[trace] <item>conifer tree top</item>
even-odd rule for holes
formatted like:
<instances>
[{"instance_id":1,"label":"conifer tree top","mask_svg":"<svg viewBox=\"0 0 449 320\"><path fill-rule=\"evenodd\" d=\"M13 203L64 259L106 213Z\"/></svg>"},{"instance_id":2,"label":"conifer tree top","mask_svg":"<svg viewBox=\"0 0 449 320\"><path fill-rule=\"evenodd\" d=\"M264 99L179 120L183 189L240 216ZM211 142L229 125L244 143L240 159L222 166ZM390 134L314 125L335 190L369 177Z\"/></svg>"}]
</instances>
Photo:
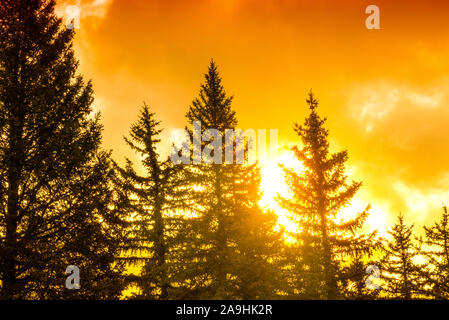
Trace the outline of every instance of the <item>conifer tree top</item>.
<instances>
[{"instance_id":1,"label":"conifer tree top","mask_svg":"<svg viewBox=\"0 0 449 320\"><path fill-rule=\"evenodd\" d=\"M208 71L205 75L205 82L201 85L199 97L193 100L188 112L187 117L190 123L194 121L200 121L202 126L202 130L213 128L222 131L226 129L232 129L236 127L237 123L235 112L231 107L233 97L227 95L223 87L221 78L219 74L218 69L214 61L211 60Z\"/></svg>"}]
</instances>

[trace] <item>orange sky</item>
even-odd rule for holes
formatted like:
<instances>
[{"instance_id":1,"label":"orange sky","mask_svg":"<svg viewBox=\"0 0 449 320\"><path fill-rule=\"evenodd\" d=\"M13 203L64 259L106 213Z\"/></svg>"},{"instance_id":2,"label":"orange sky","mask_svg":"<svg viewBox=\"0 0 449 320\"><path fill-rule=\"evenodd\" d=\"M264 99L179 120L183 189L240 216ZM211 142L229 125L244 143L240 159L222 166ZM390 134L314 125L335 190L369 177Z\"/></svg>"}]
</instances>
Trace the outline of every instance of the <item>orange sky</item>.
<instances>
[{"instance_id":1,"label":"orange sky","mask_svg":"<svg viewBox=\"0 0 449 320\"><path fill-rule=\"evenodd\" d=\"M147 101L162 121L168 137L171 129L185 126L185 114L190 103L197 93L211 57L218 63L227 92L235 96L234 105L241 128L279 128L279 141L287 145L296 141L292 128L293 122L302 122L307 113L305 102L307 92L312 88L321 103L321 114L328 118L332 147L348 149L350 158L348 166L352 178L365 181L356 201L361 206L370 202L376 212L384 213L388 224L400 210L418 226L439 216L442 201L449 202L449 127L449 1L377 0L372 1L272 0L68 0L60 0L58 9L63 13L65 5L74 4L81 8L80 28L76 37L76 51L81 62L80 71L88 79L92 79L96 94L95 108L101 110L104 127L104 147L114 149L114 159L131 156L122 138L136 119L142 101ZM379 5L381 30L366 30L365 25L365 7L370 4Z\"/></svg>"}]
</instances>

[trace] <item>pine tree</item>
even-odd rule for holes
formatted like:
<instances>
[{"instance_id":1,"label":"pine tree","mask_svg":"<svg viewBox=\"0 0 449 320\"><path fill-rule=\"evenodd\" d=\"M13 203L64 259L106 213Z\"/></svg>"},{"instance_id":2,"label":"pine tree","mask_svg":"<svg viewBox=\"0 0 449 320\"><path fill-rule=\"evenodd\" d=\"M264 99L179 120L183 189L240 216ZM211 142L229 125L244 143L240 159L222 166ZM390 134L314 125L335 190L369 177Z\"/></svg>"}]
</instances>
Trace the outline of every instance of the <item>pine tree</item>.
<instances>
[{"instance_id":1,"label":"pine tree","mask_svg":"<svg viewBox=\"0 0 449 320\"><path fill-rule=\"evenodd\" d=\"M177 208L178 198L176 189L179 173L178 168L168 158L162 162L157 151L157 146L160 141L158 137L162 130L158 128L161 122L155 120L155 114L150 111L149 107L145 104L142 110L138 121L132 125L130 132L130 138L124 138L130 148L140 155L146 175L141 175L136 172L131 161L127 159L126 168L117 167L120 174L116 182L122 194L122 206L126 208L128 213L127 238L123 247L123 259L130 266L140 268L140 274L129 278L131 284L136 284L140 290L137 298L152 299L167 299L171 297L174 289L171 282L171 278L176 260L175 255L180 225L180 219L174 214Z\"/></svg>"},{"instance_id":2,"label":"pine tree","mask_svg":"<svg viewBox=\"0 0 449 320\"><path fill-rule=\"evenodd\" d=\"M355 231L362 227L369 213L369 206L363 211L357 214L355 218L342 222L336 221L336 215L343 207L347 206L362 184L358 182L348 183L344 165L348 158L347 151L329 154L328 130L324 128L325 119L321 119L317 113L318 102L310 91L307 103L311 112L303 125L295 124L294 130L301 139L302 147L295 146L292 150L305 169L302 173L292 169L283 167L286 177L286 182L293 195L292 199L278 198L280 205L291 213L290 220L298 226L298 231L291 235L296 239L297 253L298 257L295 262L298 273L294 275L296 284L301 286L295 289L299 297L335 299L342 297L339 283L340 263L360 253L367 254L376 248L375 233L356 236Z\"/></svg>"},{"instance_id":3,"label":"pine tree","mask_svg":"<svg viewBox=\"0 0 449 320\"><path fill-rule=\"evenodd\" d=\"M413 225L407 226L404 222L404 218L401 213L398 217L398 221L389 232L392 238L386 244L383 249L385 255L382 259L381 264L381 278L384 284L382 288L391 298L408 300L417 297L422 287L420 278L421 268L414 260L419 253L413 242L412 237Z\"/></svg>"},{"instance_id":4,"label":"pine tree","mask_svg":"<svg viewBox=\"0 0 449 320\"><path fill-rule=\"evenodd\" d=\"M0 196L1 201L0 228L0 259L1 297L5 299L26 298L93 298L97 299L118 297L122 289L120 265L114 261L121 235L120 211L113 207L114 196L110 181L114 174L108 153L100 149L102 128L98 116L91 117L93 97L92 85L76 75L77 64L72 47L74 32L64 28L60 19L54 15L54 1L33 0L27 1L1 0L0 5ZM80 268L81 289L69 291L65 288L66 270L67 265L76 265Z\"/></svg>"},{"instance_id":5,"label":"pine tree","mask_svg":"<svg viewBox=\"0 0 449 320\"><path fill-rule=\"evenodd\" d=\"M187 180L185 184L190 185L191 217L187 222L190 238L186 252L186 260L191 261L180 275L179 282L183 283L187 297L197 299L218 299L267 298L273 296L275 289L273 283L278 277L276 270L276 254L278 243L280 244L280 234L274 231L276 220L274 215L263 211L257 204L260 199L259 186L260 174L256 165L225 163L225 142L221 140L213 155L218 157L216 152L221 152L221 163L207 163L193 164L185 166ZM225 129L235 129L237 122L235 114L231 107L232 97L228 97L224 89L215 63L212 61L201 88L199 98L194 100L187 114L190 126L196 121L201 122L201 134L210 129L215 129L225 138ZM207 146L203 141L201 151L206 150ZM190 128L191 137L194 134ZM233 148L235 158L235 144Z\"/></svg>"},{"instance_id":6,"label":"pine tree","mask_svg":"<svg viewBox=\"0 0 449 320\"><path fill-rule=\"evenodd\" d=\"M429 263L428 267L420 273L424 276L425 287L430 287L423 293L437 299L449 299L449 217L447 207L443 205L443 213L440 221L429 227L424 227L425 233L425 239L421 244L421 248L424 244L428 249L423 251L423 253Z\"/></svg>"}]
</instances>

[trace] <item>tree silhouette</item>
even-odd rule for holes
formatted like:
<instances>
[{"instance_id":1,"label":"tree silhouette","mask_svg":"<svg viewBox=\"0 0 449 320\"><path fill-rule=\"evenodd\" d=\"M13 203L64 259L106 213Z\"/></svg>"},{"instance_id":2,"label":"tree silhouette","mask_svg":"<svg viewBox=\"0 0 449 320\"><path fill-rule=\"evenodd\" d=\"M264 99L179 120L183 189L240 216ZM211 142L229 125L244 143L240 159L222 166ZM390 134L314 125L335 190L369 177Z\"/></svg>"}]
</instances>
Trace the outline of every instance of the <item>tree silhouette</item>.
<instances>
[{"instance_id":1,"label":"tree silhouette","mask_svg":"<svg viewBox=\"0 0 449 320\"><path fill-rule=\"evenodd\" d=\"M190 186L191 211L193 218L187 220L191 231L190 240L187 246L185 259L187 267L180 280L185 286L187 297L198 299L230 299L271 297L276 289L274 284L279 274L276 270L276 252L280 242L280 234L274 231L276 220L272 213L264 213L258 205L261 196L258 190L260 175L257 165L225 163L225 141L220 141L217 150L212 151L214 156L221 152L220 159L222 163L207 163L193 164L185 166L187 180L185 184ZM187 116L191 127L195 121L200 121L202 134L209 129L215 129L225 138L225 129L235 129L237 122L234 112L231 107L232 98L226 95L215 63L212 61L200 91L199 98L195 99L189 109ZM204 141L201 145L201 151L208 150ZM234 159L236 149L233 144ZM193 132L189 129L192 137Z\"/></svg>"},{"instance_id":2,"label":"tree silhouette","mask_svg":"<svg viewBox=\"0 0 449 320\"><path fill-rule=\"evenodd\" d=\"M356 230L360 229L367 218L369 206L363 211L357 214L355 218L342 222L336 221L336 214L347 205L361 186L360 182L347 183L347 177L344 173L344 165L348 158L347 151L343 151L333 154L329 154L328 131L324 127L325 119L321 119L317 113L318 102L310 91L307 101L310 110L310 114L302 125L295 124L294 128L303 143L301 148L296 146L292 149L296 157L306 169L302 172L296 172L290 168L283 167L286 177L286 182L293 195L293 199L278 198L280 205L291 213L290 220L298 225L298 232L291 235L296 239L298 260L296 260L298 272L296 282L304 287L296 289L301 297L336 299L342 296L338 284L340 273L340 262L353 256L362 253L368 254L376 248L375 233L367 235L355 235Z\"/></svg>"},{"instance_id":3,"label":"tree silhouette","mask_svg":"<svg viewBox=\"0 0 449 320\"><path fill-rule=\"evenodd\" d=\"M136 284L141 291L137 297L147 299L169 299L173 290L171 279L177 261L175 253L176 245L179 240L180 219L172 213L179 207L176 192L179 170L169 159L162 161L157 151L157 146L160 142L159 135L162 131L159 127L160 123L155 120L155 114L150 111L149 107L145 104L142 110L138 121L132 125L130 132L130 138L124 138L128 145L141 156L146 175L139 175L133 167L132 161L128 160L125 168L117 167L120 174L116 182L123 199L121 206L128 212L127 239L123 247L124 253L122 260L128 261L128 265L140 267L140 274L129 278L131 283Z\"/></svg>"},{"instance_id":4,"label":"tree silhouette","mask_svg":"<svg viewBox=\"0 0 449 320\"><path fill-rule=\"evenodd\" d=\"M385 288L382 288L393 298L410 300L408 299L417 298L422 286L420 278L420 268L413 259L419 254L414 245L412 239L412 235L413 225L407 226L404 222L404 218L402 214L397 217L397 222L388 233L393 237L386 244L383 249L385 255L382 260L381 265L381 271L382 279L385 284Z\"/></svg>"},{"instance_id":5,"label":"tree silhouette","mask_svg":"<svg viewBox=\"0 0 449 320\"><path fill-rule=\"evenodd\" d=\"M423 293L437 299L449 299L449 217L447 207L443 205L443 213L441 219L432 226L430 227L424 227L425 233L425 240L421 242L421 248L423 245L428 246L428 250L423 250L424 255L430 263L424 271L423 269L421 274L424 278L425 285L430 288Z\"/></svg>"},{"instance_id":6,"label":"tree silhouette","mask_svg":"<svg viewBox=\"0 0 449 320\"><path fill-rule=\"evenodd\" d=\"M91 116L93 99L92 84L84 82L81 76L76 76L77 63L72 48L73 32L62 27L62 21L54 15L54 1L31 0L27 1L12 1L2 0L0 7L0 178L0 259L1 297L6 299L19 298L113 298L119 296L122 290L119 264L114 261L121 235L119 211L112 208L113 196L111 180L114 175L108 153L100 149L102 127L99 123L99 116ZM68 265L78 265L81 275L81 289L71 291L64 288L66 278L65 271Z\"/></svg>"}]
</instances>

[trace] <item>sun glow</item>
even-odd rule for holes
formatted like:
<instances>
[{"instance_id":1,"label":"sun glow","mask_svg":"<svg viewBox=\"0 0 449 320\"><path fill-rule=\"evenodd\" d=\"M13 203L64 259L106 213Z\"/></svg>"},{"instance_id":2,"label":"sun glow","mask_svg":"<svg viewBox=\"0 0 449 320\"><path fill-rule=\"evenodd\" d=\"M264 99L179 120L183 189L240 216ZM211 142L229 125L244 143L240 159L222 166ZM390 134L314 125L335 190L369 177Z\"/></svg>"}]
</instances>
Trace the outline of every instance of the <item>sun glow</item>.
<instances>
[{"instance_id":1,"label":"sun glow","mask_svg":"<svg viewBox=\"0 0 449 320\"><path fill-rule=\"evenodd\" d=\"M369 211L369 215L367 218L365 225L362 230L366 232L371 232L377 230L377 236L385 237L389 237L387 231L387 214L388 210L378 205L372 205ZM368 204L368 202L356 196L349 205L340 210L340 211L337 215L337 221L343 221L348 220L355 217L357 213L361 212L365 209Z\"/></svg>"},{"instance_id":2,"label":"sun glow","mask_svg":"<svg viewBox=\"0 0 449 320\"><path fill-rule=\"evenodd\" d=\"M293 169L299 173L305 169L301 162L295 158L292 152L284 152L276 159L271 159L261 163L261 167L262 177L260 187L263 194L259 204L263 208L274 211L278 216L278 222L280 226L284 227L287 232L296 232L298 227L290 220L288 211L282 208L276 200L277 195L290 200L293 196L288 187L285 181L285 175L280 165ZM376 230L378 231L377 236L387 236L387 216L388 208L384 208L378 205L372 205L363 231L370 232ZM336 219L342 221L348 220L355 217L357 213L363 211L369 202L356 196L349 205L343 208L337 215Z\"/></svg>"},{"instance_id":3,"label":"sun glow","mask_svg":"<svg viewBox=\"0 0 449 320\"><path fill-rule=\"evenodd\" d=\"M279 216L278 223L286 229L286 231L293 232L297 231L297 227L289 218L288 211L280 207L276 199L278 195L289 200L292 196L285 181L285 175L282 169L279 165L283 165L286 167L292 168L299 172L305 169L303 166L294 156L291 152L283 152L277 159L265 161L262 165L262 171L261 188L263 195L259 203L261 207L272 210Z\"/></svg>"}]
</instances>

